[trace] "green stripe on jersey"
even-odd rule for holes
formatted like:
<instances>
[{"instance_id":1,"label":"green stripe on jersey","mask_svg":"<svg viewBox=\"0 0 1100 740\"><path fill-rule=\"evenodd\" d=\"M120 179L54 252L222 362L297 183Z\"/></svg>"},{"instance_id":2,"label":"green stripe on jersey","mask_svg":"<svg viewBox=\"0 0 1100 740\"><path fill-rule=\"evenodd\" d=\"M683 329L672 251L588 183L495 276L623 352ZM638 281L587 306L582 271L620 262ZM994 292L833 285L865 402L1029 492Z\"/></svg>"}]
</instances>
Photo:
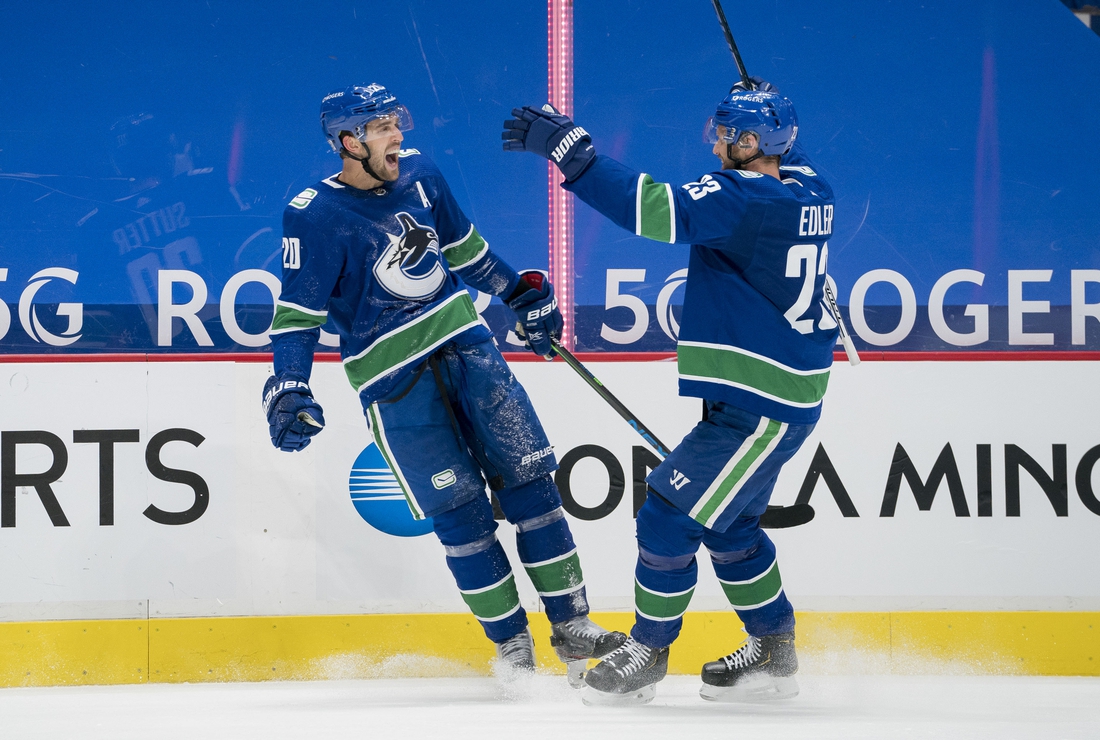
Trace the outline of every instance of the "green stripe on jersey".
<instances>
[{"instance_id":1,"label":"green stripe on jersey","mask_svg":"<svg viewBox=\"0 0 1100 740\"><path fill-rule=\"evenodd\" d=\"M635 604L637 612L644 617L657 621L669 621L681 617L687 609L694 591L694 587L685 592L676 594L660 594L647 589L635 580Z\"/></svg>"},{"instance_id":2,"label":"green stripe on jersey","mask_svg":"<svg viewBox=\"0 0 1100 740\"><path fill-rule=\"evenodd\" d=\"M757 608L773 601L782 590L782 582L777 561L773 561L769 569L755 579L741 582L730 582L719 580L724 592L731 605L736 609L750 609Z\"/></svg>"},{"instance_id":3,"label":"green stripe on jersey","mask_svg":"<svg viewBox=\"0 0 1100 740\"><path fill-rule=\"evenodd\" d=\"M755 469L758 463L772 448L777 438L787 427L781 422L771 419L761 418L761 424L754 434L746 439L734 454L716 480L692 510L691 516L705 526L712 526L721 510L725 509L744 483Z\"/></svg>"},{"instance_id":4,"label":"green stripe on jersey","mask_svg":"<svg viewBox=\"0 0 1100 740\"><path fill-rule=\"evenodd\" d=\"M488 244L472 225L467 235L460 240L442 247L441 251L446 258L449 266L453 270L460 269L469 265L481 257L488 248Z\"/></svg>"},{"instance_id":5,"label":"green stripe on jersey","mask_svg":"<svg viewBox=\"0 0 1100 740\"><path fill-rule=\"evenodd\" d=\"M478 324L479 318L469 293L463 290L414 320L383 336L358 355L344 360L345 371L352 386L359 391L383 376L426 354L457 334Z\"/></svg>"},{"instance_id":6,"label":"green stripe on jersey","mask_svg":"<svg viewBox=\"0 0 1100 740\"><path fill-rule=\"evenodd\" d=\"M559 595L573 591L584 585L578 553L575 550L559 559L535 564L523 564L537 591L541 595Z\"/></svg>"},{"instance_id":7,"label":"green stripe on jersey","mask_svg":"<svg viewBox=\"0 0 1100 740\"><path fill-rule=\"evenodd\" d=\"M473 614L481 621L493 621L498 620L514 612L519 605L519 599L514 576L510 572L505 578L490 587L473 591L461 591L461 595Z\"/></svg>"},{"instance_id":8,"label":"green stripe on jersey","mask_svg":"<svg viewBox=\"0 0 1100 740\"><path fill-rule=\"evenodd\" d=\"M806 408L818 405L826 392L829 376L829 368L805 372L796 371L771 362L734 347L713 345L707 346L680 342L677 347L678 372L680 376L689 379L717 382L742 388L787 405Z\"/></svg>"},{"instance_id":9,"label":"green stripe on jersey","mask_svg":"<svg viewBox=\"0 0 1100 740\"><path fill-rule=\"evenodd\" d=\"M671 187L665 183L655 183L649 175L643 174L640 178L637 186L636 219L636 234L655 240L670 243L675 241L675 228L672 202Z\"/></svg>"},{"instance_id":10,"label":"green stripe on jersey","mask_svg":"<svg viewBox=\"0 0 1100 740\"><path fill-rule=\"evenodd\" d=\"M299 330L308 330L323 325L327 319L327 313L315 314L306 312L284 304L277 303L275 309L271 331L276 333Z\"/></svg>"}]
</instances>

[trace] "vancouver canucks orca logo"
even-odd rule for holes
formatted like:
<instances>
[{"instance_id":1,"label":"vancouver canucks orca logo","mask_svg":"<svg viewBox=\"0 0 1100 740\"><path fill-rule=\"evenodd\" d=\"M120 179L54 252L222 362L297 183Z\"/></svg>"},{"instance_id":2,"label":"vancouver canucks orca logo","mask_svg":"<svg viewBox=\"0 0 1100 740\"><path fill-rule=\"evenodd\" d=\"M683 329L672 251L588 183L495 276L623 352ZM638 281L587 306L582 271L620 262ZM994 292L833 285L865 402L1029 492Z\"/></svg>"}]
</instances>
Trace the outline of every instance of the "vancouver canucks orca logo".
<instances>
[{"instance_id":1,"label":"vancouver canucks orca logo","mask_svg":"<svg viewBox=\"0 0 1100 740\"><path fill-rule=\"evenodd\" d=\"M446 279L446 273L442 265L438 236L433 230L416 222L408 213L402 212L395 215L403 231L399 236L387 233L389 244L374 265L373 273L380 284L390 293L398 297L412 300L428 298L438 291Z\"/></svg>"}]
</instances>

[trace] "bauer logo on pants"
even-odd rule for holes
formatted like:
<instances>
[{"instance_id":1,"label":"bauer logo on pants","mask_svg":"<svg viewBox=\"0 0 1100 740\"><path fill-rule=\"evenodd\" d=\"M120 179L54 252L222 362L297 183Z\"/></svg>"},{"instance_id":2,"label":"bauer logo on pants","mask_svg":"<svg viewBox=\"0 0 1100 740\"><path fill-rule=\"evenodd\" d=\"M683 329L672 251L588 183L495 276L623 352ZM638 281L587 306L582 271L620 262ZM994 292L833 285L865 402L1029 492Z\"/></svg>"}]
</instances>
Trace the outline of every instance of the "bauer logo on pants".
<instances>
[{"instance_id":1,"label":"bauer logo on pants","mask_svg":"<svg viewBox=\"0 0 1100 740\"><path fill-rule=\"evenodd\" d=\"M392 472L376 445L372 442L359 454L352 467L349 478L349 488L352 502L356 510L365 521L379 531L399 537L415 537L430 533L433 528L432 519L414 520L399 482Z\"/></svg>"}]
</instances>

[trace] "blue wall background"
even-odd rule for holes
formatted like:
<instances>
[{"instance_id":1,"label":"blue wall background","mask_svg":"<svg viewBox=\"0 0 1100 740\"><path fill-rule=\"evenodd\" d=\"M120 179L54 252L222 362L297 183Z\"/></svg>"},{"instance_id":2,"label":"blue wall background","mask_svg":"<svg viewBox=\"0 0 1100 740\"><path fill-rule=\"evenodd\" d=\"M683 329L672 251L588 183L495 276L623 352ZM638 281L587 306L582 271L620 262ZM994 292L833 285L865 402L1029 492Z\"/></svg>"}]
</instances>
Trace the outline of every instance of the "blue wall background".
<instances>
[{"instance_id":1,"label":"blue wall background","mask_svg":"<svg viewBox=\"0 0 1100 740\"><path fill-rule=\"evenodd\" d=\"M97 8L63 1L49 10L9 3L0 14L0 272L5 270L0 353L240 350L220 328L217 300L228 278L244 269L278 270L280 216L287 199L340 166L320 135L316 109L324 93L354 81L383 82L408 105L417 124L405 142L437 160L461 203L495 248L518 267L546 267L546 166L539 158L502 152L499 125L514 105L542 103L546 96L546 9L541 3L402 1L388 3L318 2L307 4L173 1ZM1100 167L1100 40L1056 0L952 2L851 2L843 8L802 0L725 7L749 71L776 83L798 106L801 139L839 196L829 264L843 304L859 275L883 267L903 274L923 307L934 282L950 270L970 268L987 274L983 287L959 285L950 294L949 323L967 330L962 303L991 305L991 340L973 349L1100 349L1100 322L1090 318L1085 345L1070 344L1070 271L1100 268L1100 198L1094 174ZM575 7L575 118L592 133L598 150L674 184L695 180L716 165L701 137L703 122L737 76L709 1L581 0ZM687 248L651 243L621 231L578 202L576 222L579 349L658 350L675 346L656 321L656 300L669 275L686 266ZM209 306L200 313L215 346L202 348L178 319L171 346L156 345L156 273L163 268L197 272L209 290ZM1053 270L1050 281L1027 284L1024 297L1052 305L1025 318L1026 331L1055 333L1054 346L1009 346L1007 331L1008 271ZM66 329L65 303L83 304L81 339L65 347L53 347L22 327L18 303L37 272L53 266L79 272L75 286L57 277L42 284L32 300L42 327L57 336ZM600 339L600 326L623 329L634 321L630 310L604 306L608 270L645 269L645 281L622 286L649 306L649 331L629 346ZM272 315L267 289L252 283L238 295L237 321L249 332L261 331ZM868 293L867 323L883 332L897 324L898 292L879 284ZM922 308L913 332L889 350L954 349L933 333ZM504 341L505 309L491 306L486 315ZM1093 283L1085 300L1100 303L1100 284Z\"/></svg>"}]
</instances>

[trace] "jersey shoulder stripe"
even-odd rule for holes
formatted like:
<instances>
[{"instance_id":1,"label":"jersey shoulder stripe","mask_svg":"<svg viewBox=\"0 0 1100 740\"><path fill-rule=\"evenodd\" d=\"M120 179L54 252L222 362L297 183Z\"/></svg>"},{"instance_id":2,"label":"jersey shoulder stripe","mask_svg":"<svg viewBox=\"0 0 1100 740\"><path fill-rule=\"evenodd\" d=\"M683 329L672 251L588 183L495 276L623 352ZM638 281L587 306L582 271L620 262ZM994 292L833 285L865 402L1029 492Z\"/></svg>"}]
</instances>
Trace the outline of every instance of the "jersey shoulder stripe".
<instances>
[{"instance_id":1,"label":"jersey shoulder stripe","mask_svg":"<svg viewBox=\"0 0 1100 740\"><path fill-rule=\"evenodd\" d=\"M452 270L458 270L468 266L482 257L489 248L487 241L478 233L475 227L471 224L469 231L461 240L445 245L440 249L446 258L449 266Z\"/></svg>"},{"instance_id":2,"label":"jersey shoulder stripe","mask_svg":"<svg viewBox=\"0 0 1100 740\"><path fill-rule=\"evenodd\" d=\"M675 202L670 184L656 182L647 174L641 172L636 185L636 234L653 240L671 243L676 242Z\"/></svg>"}]
</instances>

